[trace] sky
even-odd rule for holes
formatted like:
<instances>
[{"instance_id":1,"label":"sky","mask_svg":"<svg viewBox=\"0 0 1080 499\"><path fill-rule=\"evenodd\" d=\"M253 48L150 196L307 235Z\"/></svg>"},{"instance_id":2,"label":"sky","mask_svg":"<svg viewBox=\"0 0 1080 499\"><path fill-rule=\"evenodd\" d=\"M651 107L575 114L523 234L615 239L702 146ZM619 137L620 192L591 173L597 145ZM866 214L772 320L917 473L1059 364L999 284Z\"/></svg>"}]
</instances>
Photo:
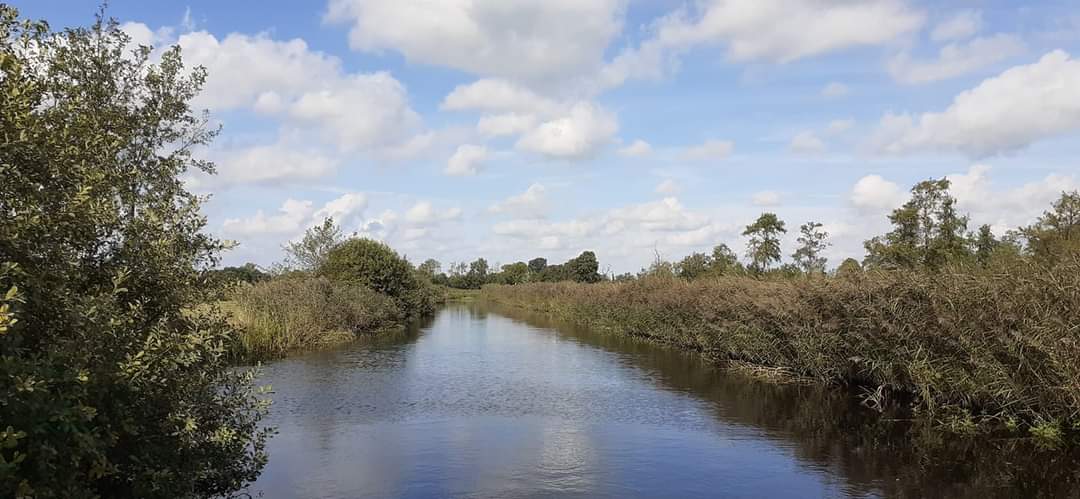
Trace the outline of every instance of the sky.
<instances>
[{"instance_id":1,"label":"sky","mask_svg":"<svg viewBox=\"0 0 1080 499\"><path fill-rule=\"evenodd\" d=\"M1080 189L1080 10L1070 1L916 0L496 0L156 1L112 0L107 11L137 43L162 47L180 44L186 64L206 66L209 81L193 105L210 111L223 130L213 145L197 152L217 165L216 176L188 175L188 188L211 197L204 207L210 233L238 244L224 256L224 264L271 264L283 258L281 246L330 215L348 232L385 241L415 263L434 257L444 264L483 257L501 265L541 256L558 263L589 249L596 252L603 272L634 272L660 257L671 260L724 243L743 253L742 230L764 211L776 212L787 224L784 253L793 253L799 225L816 220L830 233L829 264L863 256L862 241L888 230L887 213L904 202L913 183L947 176L960 209L971 216L970 229L989 223L997 233L1034 221L1062 191ZM82 0L13 1L24 16L46 20L55 28L92 23L96 3Z\"/></svg>"}]
</instances>

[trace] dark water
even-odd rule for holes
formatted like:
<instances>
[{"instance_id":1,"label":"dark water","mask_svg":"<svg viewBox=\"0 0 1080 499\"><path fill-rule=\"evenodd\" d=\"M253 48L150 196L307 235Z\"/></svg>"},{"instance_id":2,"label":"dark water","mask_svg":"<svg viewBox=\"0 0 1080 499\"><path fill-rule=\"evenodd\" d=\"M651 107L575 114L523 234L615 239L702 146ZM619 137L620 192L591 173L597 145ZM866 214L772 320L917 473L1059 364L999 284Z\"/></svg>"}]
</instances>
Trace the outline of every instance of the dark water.
<instances>
[{"instance_id":1,"label":"dark water","mask_svg":"<svg viewBox=\"0 0 1080 499\"><path fill-rule=\"evenodd\" d=\"M288 359L266 366L263 381L273 385L275 404L269 421L281 431L269 444L270 462L252 491L270 497L899 497L1080 497L1080 459L1069 453L1040 450L1029 440L943 437L861 408L850 394L811 386L767 384L714 368L693 356L615 336L595 333L517 311L472 304L449 306L426 324L335 350Z\"/></svg>"}]
</instances>

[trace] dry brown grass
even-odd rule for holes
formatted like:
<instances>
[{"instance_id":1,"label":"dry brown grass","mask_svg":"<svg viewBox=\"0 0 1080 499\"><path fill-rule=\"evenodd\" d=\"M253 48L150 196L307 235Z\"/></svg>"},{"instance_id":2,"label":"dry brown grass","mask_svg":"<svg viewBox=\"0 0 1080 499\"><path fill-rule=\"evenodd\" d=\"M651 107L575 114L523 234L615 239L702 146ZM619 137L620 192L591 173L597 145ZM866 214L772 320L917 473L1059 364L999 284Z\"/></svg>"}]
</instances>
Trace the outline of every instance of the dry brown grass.
<instances>
[{"instance_id":1,"label":"dry brown grass","mask_svg":"<svg viewBox=\"0 0 1080 499\"><path fill-rule=\"evenodd\" d=\"M919 412L939 420L1023 421L1034 426L1074 427L1080 419L1080 262L1074 261L1049 269L1019 262L993 269L955 269L934 273L912 272L866 272L842 278L758 279L743 277L720 277L689 282L668 278L648 278L626 283L577 284L555 283L484 287L483 298L551 313L573 321L694 350L718 361L735 361L824 382L865 387L879 399L912 400Z\"/></svg>"}]
</instances>

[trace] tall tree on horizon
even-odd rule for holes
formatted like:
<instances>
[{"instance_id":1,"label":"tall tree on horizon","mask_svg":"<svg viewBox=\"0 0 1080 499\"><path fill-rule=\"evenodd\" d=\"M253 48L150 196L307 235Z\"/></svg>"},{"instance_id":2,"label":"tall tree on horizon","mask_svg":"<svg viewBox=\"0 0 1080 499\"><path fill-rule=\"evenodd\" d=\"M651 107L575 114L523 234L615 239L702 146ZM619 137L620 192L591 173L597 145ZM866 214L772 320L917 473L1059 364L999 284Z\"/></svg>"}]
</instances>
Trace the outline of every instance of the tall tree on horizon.
<instances>
[{"instance_id":1,"label":"tall tree on horizon","mask_svg":"<svg viewBox=\"0 0 1080 499\"><path fill-rule=\"evenodd\" d=\"M778 218L776 214L767 212L760 215L754 223L747 226L742 235L749 237L747 255L751 262L751 267L754 271L759 273L767 271L772 264L781 261L780 235L786 233L785 223Z\"/></svg>"}]
</instances>

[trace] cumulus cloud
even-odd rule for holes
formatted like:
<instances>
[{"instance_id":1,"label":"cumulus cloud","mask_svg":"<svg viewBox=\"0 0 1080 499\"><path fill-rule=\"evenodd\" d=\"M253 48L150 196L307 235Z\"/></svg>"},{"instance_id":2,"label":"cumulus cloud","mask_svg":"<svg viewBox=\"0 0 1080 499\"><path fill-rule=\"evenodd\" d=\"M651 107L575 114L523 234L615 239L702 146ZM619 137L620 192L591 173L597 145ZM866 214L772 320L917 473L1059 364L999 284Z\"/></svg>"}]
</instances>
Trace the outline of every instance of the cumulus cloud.
<instances>
[{"instance_id":1,"label":"cumulus cloud","mask_svg":"<svg viewBox=\"0 0 1080 499\"><path fill-rule=\"evenodd\" d=\"M818 154L823 153L826 149L824 142L812 131L803 131L796 134L792 139L789 145L789 150L794 153L799 154Z\"/></svg>"},{"instance_id":2,"label":"cumulus cloud","mask_svg":"<svg viewBox=\"0 0 1080 499\"><path fill-rule=\"evenodd\" d=\"M655 191L660 194L671 196L678 193L680 191L680 187L677 182L669 178L662 181L656 186Z\"/></svg>"},{"instance_id":3,"label":"cumulus cloud","mask_svg":"<svg viewBox=\"0 0 1080 499\"><path fill-rule=\"evenodd\" d=\"M891 210L903 203L906 198L906 192L897 184L887 180L879 175L869 175L861 178L854 184L850 198L852 205L857 209L864 212L878 213Z\"/></svg>"},{"instance_id":4,"label":"cumulus cloud","mask_svg":"<svg viewBox=\"0 0 1080 499\"><path fill-rule=\"evenodd\" d=\"M724 159L731 155L734 149L734 142L714 139L709 139L701 144L686 148L680 155L681 159L700 161Z\"/></svg>"},{"instance_id":5,"label":"cumulus cloud","mask_svg":"<svg viewBox=\"0 0 1080 499\"><path fill-rule=\"evenodd\" d=\"M500 202L494 204L489 207L489 211L493 213L511 215L526 219L535 218L543 218L547 211L547 207L546 190L545 186L539 183L532 183L525 191L520 194L512 196Z\"/></svg>"},{"instance_id":6,"label":"cumulus cloud","mask_svg":"<svg viewBox=\"0 0 1080 499\"><path fill-rule=\"evenodd\" d=\"M836 135L844 133L853 128L855 121L854 119L838 119L830 122L827 126L825 132L830 135Z\"/></svg>"},{"instance_id":7,"label":"cumulus cloud","mask_svg":"<svg viewBox=\"0 0 1080 499\"><path fill-rule=\"evenodd\" d=\"M725 47L728 59L738 62L762 60L782 63L854 47L884 44L920 28L924 21L924 14L911 8L902 0L825 1L821 0L709 0L695 3L671 13L654 22L650 29L653 35L638 46L624 51L603 68L600 78L602 86L615 86L630 78L654 78L677 66L677 55L697 46L717 44Z\"/></svg>"},{"instance_id":8,"label":"cumulus cloud","mask_svg":"<svg viewBox=\"0 0 1080 499\"><path fill-rule=\"evenodd\" d=\"M347 193L316 208L314 202L306 200L287 199L276 213L268 214L261 210L257 211L255 215L247 218L229 218L223 221L222 229L226 235L246 237L272 235L294 235L320 222L327 217L332 217L343 227L360 218L367 207L367 197L361 193Z\"/></svg>"},{"instance_id":9,"label":"cumulus cloud","mask_svg":"<svg viewBox=\"0 0 1080 499\"><path fill-rule=\"evenodd\" d=\"M269 92L284 98L293 97L329 81L337 80L342 71L339 59L310 49L302 39L277 41L264 34L252 36L236 33L230 34L219 40L216 36L204 31L181 34L174 42L182 47L186 64L206 66L209 76L202 92L196 100L196 104L218 110L241 108L251 106L260 95ZM158 42L172 43L171 39Z\"/></svg>"},{"instance_id":10,"label":"cumulus cloud","mask_svg":"<svg viewBox=\"0 0 1080 499\"><path fill-rule=\"evenodd\" d=\"M458 207L437 210L430 201L419 201L407 210L404 217L406 222L416 226L430 226L441 222L459 219L462 214L462 210Z\"/></svg>"},{"instance_id":11,"label":"cumulus cloud","mask_svg":"<svg viewBox=\"0 0 1080 499\"><path fill-rule=\"evenodd\" d=\"M489 153L486 147L477 145L465 144L459 146L452 156L448 160L447 166L444 171L445 174L455 176L469 176L476 175L479 171L482 163L488 159Z\"/></svg>"},{"instance_id":12,"label":"cumulus cloud","mask_svg":"<svg viewBox=\"0 0 1080 499\"><path fill-rule=\"evenodd\" d=\"M331 136L339 147L345 150L387 145L403 141L420 126L420 117L409 106L407 94L403 85L387 73L380 73L353 75L338 82L334 86L304 93L289 107L289 115L298 122L318 126L322 130L321 135Z\"/></svg>"},{"instance_id":13,"label":"cumulus cloud","mask_svg":"<svg viewBox=\"0 0 1080 499\"><path fill-rule=\"evenodd\" d=\"M936 25L931 34L931 39L938 42L956 40L969 38L979 31L983 23L981 11L973 10L964 10L954 14L953 16Z\"/></svg>"},{"instance_id":14,"label":"cumulus cloud","mask_svg":"<svg viewBox=\"0 0 1080 499\"><path fill-rule=\"evenodd\" d=\"M608 215L609 219L620 223L638 226L649 231L664 231L697 230L709 224L708 218L700 214L689 211L674 197L668 197L661 200L618 208L610 211Z\"/></svg>"},{"instance_id":15,"label":"cumulus cloud","mask_svg":"<svg viewBox=\"0 0 1080 499\"><path fill-rule=\"evenodd\" d=\"M835 82L830 82L821 89L820 93L823 97L830 98L836 98L848 95L850 91L849 87L843 83Z\"/></svg>"},{"instance_id":16,"label":"cumulus cloud","mask_svg":"<svg viewBox=\"0 0 1080 499\"><path fill-rule=\"evenodd\" d=\"M999 234L1006 230L1030 223L1044 211L1064 192L1080 188L1080 183L1075 176L1051 174L1041 179L1025 183L1016 187L1004 189L995 188L990 175L992 168L985 164L974 164L966 172L950 174L946 176L950 181L950 193L957 199L957 208L962 212L970 214L974 224L990 223Z\"/></svg>"},{"instance_id":17,"label":"cumulus cloud","mask_svg":"<svg viewBox=\"0 0 1080 499\"><path fill-rule=\"evenodd\" d=\"M411 62L449 67L475 74L535 82L545 82L581 74L599 65L610 41L621 29L623 2L619 0L526 0L509 3L502 0L448 0L437 2L422 2L395 0L330 0L326 17L329 22L350 23L349 43L351 48L366 52L397 51Z\"/></svg>"},{"instance_id":18,"label":"cumulus cloud","mask_svg":"<svg viewBox=\"0 0 1080 499\"><path fill-rule=\"evenodd\" d=\"M487 115L480 118L476 126L477 132L484 136L493 137L512 135L519 135L535 127L538 118L532 114L508 113L503 114Z\"/></svg>"},{"instance_id":19,"label":"cumulus cloud","mask_svg":"<svg viewBox=\"0 0 1080 499\"><path fill-rule=\"evenodd\" d=\"M618 129L618 124L613 114L591 103L578 103L573 106L566 115L543 123L521 136L517 143L519 149L558 159L578 159L591 156L600 148L610 142Z\"/></svg>"},{"instance_id":20,"label":"cumulus cloud","mask_svg":"<svg viewBox=\"0 0 1080 499\"><path fill-rule=\"evenodd\" d=\"M754 194L752 198L752 202L755 206L766 207L776 206L780 204L780 194L775 191L762 191Z\"/></svg>"},{"instance_id":21,"label":"cumulus cloud","mask_svg":"<svg viewBox=\"0 0 1080 499\"><path fill-rule=\"evenodd\" d=\"M410 107L406 88L388 73L347 73L337 57L313 50L302 39L276 40L266 34L250 35L233 33L221 38L205 31L193 31L174 36L169 28L155 31L140 23L126 23L123 28L137 41L154 43L158 46L176 44L183 49L185 64L206 66L209 75L202 91L195 99L192 105L218 111L245 109L280 118L296 131L314 130L313 138L324 139L345 151L394 147L416 134L421 124L420 116Z\"/></svg>"},{"instance_id":22,"label":"cumulus cloud","mask_svg":"<svg viewBox=\"0 0 1080 499\"><path fill-rule=\"evenodd\" d=\"M559 107L557 102L509 81L501 79L482 79L472 83L455 87L444 99L440 106L444 110L458 111L471 110L494 112L522 112L542 114L546 115L556 112Z\"/></svg>"},{"instance_id":23,"label":"cumulus cloud","mask_svg":"<svg viewBox=\"0 0 1080 499\"><path fill-rule=\"evenodd\" d=\"M208 178L207 183L218 185L249 184L265 184L278 185L308 182L334 174L338 170L339 162L337 158L325 155L314 149L293 146L279 142L272 144L240 148L212 153L217 167L217 174Z\"/></svg>"},{"instance_id":24,"label":"cumulus cloud","mask_svg":"<svg viewBox=\"0 0 1080 499\"><path fill-rule=\"evenodd\" d=\"M625 157L642 157L650 155L652 152L652 148L649 143L641 139L637 139L632 143L620 149L619 154Z\"/></svg>"},{"instance_id":25,"label":"cumulus cloud","mask_svg":"<svg viewBox=\"0 0 1080 499\"><path fill-rule=\"evenodd\" d=\"M977 158L1019 150L1039 140L1080 130L1080 63L1058 49L1045 55L1035 63L1014 67L958 95L945 111L924 113L918 116L907 114L886 114L872 140L873 147L883 153L900 154L922 151L957 151Z\"/></svg>"},{"instance_id":26,"label":"cumulus cloud","mask_svg":"<svg viewBox=\"0 0 1080 499\"><path fill-rule=\"evenodd\" d=\"M954 43L941 48L935 60L915 60L907 53L902 53L892 58L888 64L888 70L894 79L904 84L922 84L961 76L1023 54L1027 48L1019 37L1009 34L999 34L994 36L975 38L964 44Z\"/></svg>"}]
</instances>

